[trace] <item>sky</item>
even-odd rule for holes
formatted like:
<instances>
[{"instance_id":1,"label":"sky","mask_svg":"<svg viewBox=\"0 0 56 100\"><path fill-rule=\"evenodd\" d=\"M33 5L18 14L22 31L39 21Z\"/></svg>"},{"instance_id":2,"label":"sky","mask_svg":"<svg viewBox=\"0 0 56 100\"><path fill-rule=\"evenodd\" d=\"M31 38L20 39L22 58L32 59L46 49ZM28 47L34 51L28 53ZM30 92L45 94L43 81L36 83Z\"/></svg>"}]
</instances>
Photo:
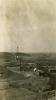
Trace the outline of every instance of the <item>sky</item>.
<instances>
[{"instance_id":1,"label":"sky","mask_svg":"<svg viewBox=\"0 0 56 100\"><path fill-rule=\"evenodd\" d=\"M56 0L0 0L0 52L15 52L17 50L17 46L19 47L19 51L22 52L44 52L42 53L49 52L56 52Z\"/></svg>"}]
</instances>

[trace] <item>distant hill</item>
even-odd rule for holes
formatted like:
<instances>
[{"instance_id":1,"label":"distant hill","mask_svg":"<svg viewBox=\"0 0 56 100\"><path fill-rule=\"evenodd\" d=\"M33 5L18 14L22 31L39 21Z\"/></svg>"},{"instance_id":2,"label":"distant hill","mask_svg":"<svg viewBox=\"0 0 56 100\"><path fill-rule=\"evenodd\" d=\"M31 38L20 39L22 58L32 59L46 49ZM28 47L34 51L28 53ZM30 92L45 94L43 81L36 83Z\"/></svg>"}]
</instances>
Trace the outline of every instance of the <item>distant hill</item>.
<instances>
[{"instance_id":1,"label":"distant hill","mask_svg":"<svg viewBox=\"0 0 56 100\"><path fill-rule=\"evenodd\" d=\"M15 52L17 53L11 52L12 53L6 52L0 52L0 59L3 59L7 61L14 61L17 54L19 57L19 59L20 57L22 61L25 62L31 62L32 64L32 62L42 65L56 65L56 53L20 53L22 52L19 53Z\"/></svg>"}]
</instances>

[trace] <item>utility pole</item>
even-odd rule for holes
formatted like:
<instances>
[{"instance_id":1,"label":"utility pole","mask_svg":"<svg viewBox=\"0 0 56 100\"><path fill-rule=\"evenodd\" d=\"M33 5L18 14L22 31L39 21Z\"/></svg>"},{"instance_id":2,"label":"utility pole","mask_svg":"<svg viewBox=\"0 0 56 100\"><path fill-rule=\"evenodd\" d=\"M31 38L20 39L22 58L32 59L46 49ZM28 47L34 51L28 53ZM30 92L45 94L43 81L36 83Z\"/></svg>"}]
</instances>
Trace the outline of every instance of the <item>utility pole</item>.
<instances>
[{"instance_id":1,"label":"utility pole","mask_svg":"<svg viewBox=\"0 0 56 100\"><path fill-rule=\"evenodd\" d=\"M17 45L16 56L16 58L17 64L19 59L18 52L18 47Z\"/></svg>"},{"instance_id":2,"label":"utility pole","mask_svg":"<svg viewBox=\"0 0 56 100\"><path fill-rule=\"evenodd\" d=\"M21 57L20 56L19 47L17 45L17 56L16 54L17 65L19 64L20 72L21 70Z\"/></svg>"}]
</instances>

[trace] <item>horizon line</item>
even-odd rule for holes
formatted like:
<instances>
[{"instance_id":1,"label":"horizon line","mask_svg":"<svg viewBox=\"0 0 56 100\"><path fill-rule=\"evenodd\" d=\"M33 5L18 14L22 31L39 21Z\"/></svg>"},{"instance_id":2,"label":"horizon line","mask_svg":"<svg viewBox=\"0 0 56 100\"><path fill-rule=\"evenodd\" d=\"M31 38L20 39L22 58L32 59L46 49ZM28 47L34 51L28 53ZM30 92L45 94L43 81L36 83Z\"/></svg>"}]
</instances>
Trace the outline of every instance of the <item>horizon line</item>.
<instances>
[{"instance_id":1,"label":"horizon line","mask_svg":"<svg viewBox=\"0 0 56 100\"><path fill-rule=\"evenodd\" d=\"M38 53L48 54L46 53L51 54L56 53L56 52L24 52L20 51L22 52L12 51L0 51L0 53L21 53L32 54L40 54Z\"/></svg>"}]
</instances>

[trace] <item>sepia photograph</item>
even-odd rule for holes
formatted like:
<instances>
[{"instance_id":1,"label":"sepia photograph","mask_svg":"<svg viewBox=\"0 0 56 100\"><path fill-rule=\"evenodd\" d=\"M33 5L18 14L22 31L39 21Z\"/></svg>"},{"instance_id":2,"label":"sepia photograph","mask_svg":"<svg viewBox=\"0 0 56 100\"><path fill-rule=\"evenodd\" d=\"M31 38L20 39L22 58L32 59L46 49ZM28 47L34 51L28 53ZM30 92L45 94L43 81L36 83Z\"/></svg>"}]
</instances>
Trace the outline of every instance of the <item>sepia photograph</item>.
<instances>
[{"instance_id":1,"label":"sepia photograph","mask_svg":"<svg viewBox=\"0 0 56 100\"><path fill-rule=\"evenodd\" d=\"M56 100L56 0L0 0L0 100Z\"/></svg>"}]
</instances>

